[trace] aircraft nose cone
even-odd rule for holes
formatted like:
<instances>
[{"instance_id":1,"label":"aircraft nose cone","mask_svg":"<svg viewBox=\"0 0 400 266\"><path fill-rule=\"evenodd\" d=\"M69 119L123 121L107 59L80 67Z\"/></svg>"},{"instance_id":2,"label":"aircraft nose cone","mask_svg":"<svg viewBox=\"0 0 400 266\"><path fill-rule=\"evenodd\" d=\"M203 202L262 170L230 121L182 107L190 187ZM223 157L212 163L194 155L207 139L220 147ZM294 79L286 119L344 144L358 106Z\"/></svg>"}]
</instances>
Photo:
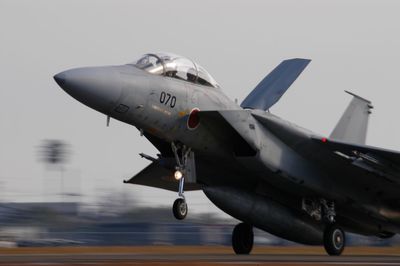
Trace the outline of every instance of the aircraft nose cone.
<instances>
[{"instance_id":1,"label":"aircraft nose cone","mask_svg":"<svg viewBox=\"0 0 400 266\"><path fill-rule=\"evenodd\" d=\"M114 67L89 67L87 68L80 68L68 70L55 75L54 79L61 88L70 95L79 101L90 107L102 112L108 112L115 104L120 97L121 93L121 89L119 73Z\"/></svg>"},{"instance_id":2,"label":"aircraft nose cone","mask_svg":"<svg viewBox=\"0 0 400 266\"><path fill-rule=\"evenodd\" d=\"M65 83L65 75L62 73L60 73L58 74L53 77L57 84L61 87L63 87L63 86Z\"/></svg>"}]
</instances>

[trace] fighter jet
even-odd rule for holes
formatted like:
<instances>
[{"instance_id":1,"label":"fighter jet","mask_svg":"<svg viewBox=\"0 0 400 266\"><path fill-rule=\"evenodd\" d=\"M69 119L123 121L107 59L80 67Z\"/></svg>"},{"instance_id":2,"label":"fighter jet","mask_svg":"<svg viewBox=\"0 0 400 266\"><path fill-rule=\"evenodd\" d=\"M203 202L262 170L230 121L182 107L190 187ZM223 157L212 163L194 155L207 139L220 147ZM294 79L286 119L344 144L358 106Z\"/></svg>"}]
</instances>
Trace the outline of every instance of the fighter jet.
<instances>
[{"instance_id":1,"label":"fighter jet","mask_svg":"<svg viewBox=\"0 0 400 266\"><path fill-rule=\"evenodd\" d=\"M373 107L370 101L349 92L352 100L330 136L321 135L300 127L273 114L269 110L280 98L308 65L311 60L295 58L283 61L255 87L240 105L228 98L214 79L203 67L187 58L169 53L150 53L132 63L115 66L90 67L71 69L55 75L54 79L63 90L82 103L105 115L107 123L113 118L133 126L158 149L159 153L155 156L139 154L151 162L145 169L124 182L175 191L179 194L172 207L175 218L183 220L188 212L184 191L201 190L218 208L242 222L233 229L232 246L236 254L249 254L253 246L253 228L258 228L285 239L304 244L323 245L329 255L340 255L345 247L345 232L388 238L400 232L400 152L365 145L369 114Z\"/></svg>"}]
</instances>

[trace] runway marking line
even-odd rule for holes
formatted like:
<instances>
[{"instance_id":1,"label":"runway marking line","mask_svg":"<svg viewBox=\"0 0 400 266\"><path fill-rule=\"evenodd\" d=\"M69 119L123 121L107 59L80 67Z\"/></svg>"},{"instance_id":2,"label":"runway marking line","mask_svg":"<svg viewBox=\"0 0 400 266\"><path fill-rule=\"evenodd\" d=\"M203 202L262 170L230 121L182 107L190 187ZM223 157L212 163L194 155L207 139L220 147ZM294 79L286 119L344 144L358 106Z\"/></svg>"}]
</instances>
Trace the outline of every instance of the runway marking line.
<instances>
[{"instance_id":1,"label":"runway marking line","mask_svg":"<svg viewBox=\"0 0 400 266\"><path fill-rule=\"evenodd\" d=\"M76 246L72 247L28 247L6 248L0 248L0 254L84 254L139 254L196 254L234 254L232 248L227 246L99 246L90 247L88 246ZM326 255L325 251L322 247L304 246L286 246L282 247L272 246L256 246L250 254L255 255ZM395 247L347 247L342 255L383 255L400 256L400 246Z\"/></svg>"},{"instance_id":2,"label":"runway marking line","mask_svg":"<svg viewBox=\"0 0 400 266\"><path fill-rule=\"evenodd\" d=\"M348 247L342 257L331 257L326 255L322 247L309 247L305 246L287 247L256 247L251 256L235 255L230 247L222 246L132 246L130 247L56 247L14 248L0 248L0 266L7 265L11 266L18 265L32 265L39 266L43 265L82 266L94 265L109 266L117 264L123 266L139 265L156 266L182 265L195 266L248 265L277 265L281 266L292 265L400 265L400 247Z\"/></svg>"}]
</instances>

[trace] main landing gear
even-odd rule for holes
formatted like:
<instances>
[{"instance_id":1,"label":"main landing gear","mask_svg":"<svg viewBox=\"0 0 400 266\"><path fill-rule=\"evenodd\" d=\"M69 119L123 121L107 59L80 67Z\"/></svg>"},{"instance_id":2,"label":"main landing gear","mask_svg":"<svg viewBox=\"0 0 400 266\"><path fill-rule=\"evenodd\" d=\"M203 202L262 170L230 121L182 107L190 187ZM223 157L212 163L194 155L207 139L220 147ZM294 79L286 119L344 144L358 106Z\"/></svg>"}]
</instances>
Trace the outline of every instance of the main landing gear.
<instances>
[{"instance_id":1,"label":"main landing gear","mask_svg":"<svg viewBox=\"0 0 400 266\"><path fill-rule=\"evenodd\" d=\"M324 247L327 253L332 256L336 256L341 255L345 247L345 234L343 230L337 225L335 219L336 215L335 206L334 202L323 199L314 199L305 198L302 202L302 209L306 212L313 218L326 224L323 234L323 241Z\"/></svg>"},{"instance_id":2,"label":"main landing gear","mask_svg":"<svg viewBox=\"0 0 400 266\"><path fill-rule=\"evenodd\" d=\"M323 199L319 202L321 202L322 210L322 217L326 224L323 235L323 241L324 247L327 253L332 256L336 256L341 255L345 247L345 233L336 223L335 217L336 217L335 205L333 201L327 201Z\"/></svg>"},{"instance_id":3,"label":"main landing gear","mask_svg":"<svg viewBox=\"0 0 400 266\"><path fill-rule=\"evenodd\" d=\"M184 192L185 173L187 162L188 157L191 151L191 149L184 145L179 144L175 145L173 141L171 145L174 154L177 166L175 167L175 171L174 175L175 179L179 181L179 187L178 194L179 198L175 200L172 210L175 218L179 220L183 220L187 216L188 210L187 204L185 199Z\"/></svg>"},{"instance_id":4,"label":"main landing gear","mask_svg":"<svg viewBox=\"0 0 400 266\"><path fill-rule=\"evenodd\" d=\"M323 237L324 247L327 253L332 256L336 256L341 255L344 249L345 245L345 234L343 230L338 226L334 223L326 226Z\"/></svg>"},{"instance_id":5,"label":"main landing gear","mask_svg":"<svg viewBox=\"0 0 400 266\"><path fill-rule=\"evenodd\" d=\"M232 238L232 246L235 253L238 254L248 255L251 251L253 246L254 239L254 235L252 226L244 223L239 223L241 224L236 225L233 231Z\"/></svg>"}]
</instances>

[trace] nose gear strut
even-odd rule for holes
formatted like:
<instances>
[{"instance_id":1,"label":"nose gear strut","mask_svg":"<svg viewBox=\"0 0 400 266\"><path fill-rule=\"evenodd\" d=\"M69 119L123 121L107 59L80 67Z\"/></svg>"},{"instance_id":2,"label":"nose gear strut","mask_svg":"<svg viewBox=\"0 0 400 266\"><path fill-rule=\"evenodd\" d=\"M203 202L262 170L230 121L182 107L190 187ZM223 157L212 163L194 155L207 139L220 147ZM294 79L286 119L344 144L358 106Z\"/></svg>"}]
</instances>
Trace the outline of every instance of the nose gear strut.
<instances>
[{"instance_id":1,"label":"nose gear strut","mask_svg":"<svg viewBox=\"0 0 400 266\"><path fill-rule=\"evenodd\" d=\"M184 186L186 171L187 162L189 155L191 151L191 148L179 143L176 144L172 141L171 147L175 157L176 162L175 173L174 175L177 180L179 180L178 194L179 198L174 201L173 208L173 213L176 219L181 220L185 218L187 214L188 210L186 200L184 194Z\"/></svg>"}]
</instances>

